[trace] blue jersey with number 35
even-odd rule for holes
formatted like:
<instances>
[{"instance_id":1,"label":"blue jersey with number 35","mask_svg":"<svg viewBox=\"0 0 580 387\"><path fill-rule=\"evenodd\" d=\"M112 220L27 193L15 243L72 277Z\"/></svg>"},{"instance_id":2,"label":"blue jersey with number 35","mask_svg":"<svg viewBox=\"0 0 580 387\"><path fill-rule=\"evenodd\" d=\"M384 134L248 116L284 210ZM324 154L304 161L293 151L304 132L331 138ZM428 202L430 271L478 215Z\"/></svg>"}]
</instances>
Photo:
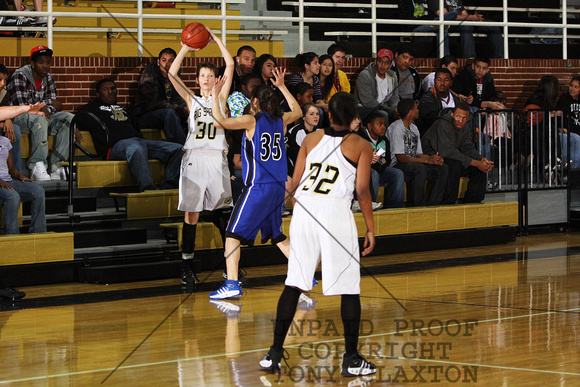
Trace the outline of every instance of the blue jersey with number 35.
<instances>
[{"instance_id":1,"label":"blue jersey with number 35","mask_svg":"<svg viewBox=\"0 0 580 387\"><path fill-rule=\"evenodd\" d=\"M263 111L255 115L256 123L254 134L249 140L244 132L244 140L242 143L242 170L244 178L244 183L246 186L265 183L284 182L287 180L287 163L284 136L284 124L282 118L273 118Z\"/></svg>"}]
</instances>

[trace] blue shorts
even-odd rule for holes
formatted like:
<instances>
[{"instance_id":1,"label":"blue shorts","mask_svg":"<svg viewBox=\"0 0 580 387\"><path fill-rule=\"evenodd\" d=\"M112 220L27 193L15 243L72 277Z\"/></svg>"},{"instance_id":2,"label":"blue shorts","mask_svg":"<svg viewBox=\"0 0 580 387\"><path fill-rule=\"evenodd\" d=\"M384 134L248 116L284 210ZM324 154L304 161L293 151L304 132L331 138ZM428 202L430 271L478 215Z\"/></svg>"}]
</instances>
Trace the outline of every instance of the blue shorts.
<instances>
[{"instance_id":1,"label":"blue shorts","mask_svg":"<svg viewBox=\"0 0 580 387\"><path fill-rule=\"evenodd\" d=\"M262 244L272 238L272 244L276 244L285 240L286 236L282 232L281 228L282 222L282 206L285 195L285 182L274 183L256 184L244 187L241 194L236 203L231 216L226 232L226 237L234 238L240 241L244 245L252 246L259 230L261 232Z\"/></svg>"}]
</instances>

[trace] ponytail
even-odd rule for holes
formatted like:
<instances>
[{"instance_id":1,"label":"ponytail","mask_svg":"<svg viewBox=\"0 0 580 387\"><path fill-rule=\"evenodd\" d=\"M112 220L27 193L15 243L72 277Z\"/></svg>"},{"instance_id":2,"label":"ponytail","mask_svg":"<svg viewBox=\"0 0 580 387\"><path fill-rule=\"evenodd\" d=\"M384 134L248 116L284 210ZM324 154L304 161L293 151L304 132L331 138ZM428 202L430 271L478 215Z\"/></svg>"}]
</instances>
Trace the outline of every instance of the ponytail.
<instances>
[{"instance_id":1,"label":"ponytail","mask_svg":"<svg viewBox=\"0 0 580 387\"><path fill-rule=\"evenodd\" d=\"M279 104L279 101L277 97L272 88L266 85L260 85L254 89L253 94L253 98L258 99L258 105L261 111L268 113L271 117L276 118L281 118L283 114Z\"/></svg>"},{"instance_id":2,"label":"ponytail","mask_svg":"<svg viewBox=\"0 0 580 387\"><path fill-rule=\"evenodd\" d=\"M298 67L300 73L305 71L305 66L306 64L310 64L314 59L319 58L317 54L313 52L308 52L304 53L298 54L295 57L294 62L295 60L295 66Z\"/></svg>"}]
</instances>

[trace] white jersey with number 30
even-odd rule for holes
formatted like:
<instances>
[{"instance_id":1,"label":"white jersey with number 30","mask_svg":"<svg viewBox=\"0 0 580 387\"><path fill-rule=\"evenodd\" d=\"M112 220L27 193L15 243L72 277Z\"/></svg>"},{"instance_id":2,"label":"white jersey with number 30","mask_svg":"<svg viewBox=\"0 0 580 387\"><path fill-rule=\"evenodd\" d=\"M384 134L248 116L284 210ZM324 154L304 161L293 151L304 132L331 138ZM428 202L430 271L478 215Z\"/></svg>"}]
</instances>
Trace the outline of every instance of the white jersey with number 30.
<instances>
[{"instance_id":1,"label":"white jersey with number 30","mask_svg":"<svg viewBox=\"0 0 580 387\"><path fill-rule=\"evenodd\" d=\"M228 149L224 129L214 127L213 123L212 106L212 96L206 98L202 96L193 96L192 104L188 120L188 133L184 148L186 150L192 150L199 149L224 151ZM225 115L222 108L222 114Z\"/></svg>"},{"instance_id":2,"label":"white jersey with number 30","mask_svg":"<svg viewBox=\"0 0 580 387\"><path fill-rule=\"evenodd\" d=\"M349 204L353 197L353 192L355 187L356 167L342 154L341 145L344 136L353 133L346 131L335 131L331 128L327 128L324 135L320 141L310 152L306 158L305 170L302 176L300 184L295 195L297 199L300 197L339 198L347 200Z\"/></svg>"}]
</instances>

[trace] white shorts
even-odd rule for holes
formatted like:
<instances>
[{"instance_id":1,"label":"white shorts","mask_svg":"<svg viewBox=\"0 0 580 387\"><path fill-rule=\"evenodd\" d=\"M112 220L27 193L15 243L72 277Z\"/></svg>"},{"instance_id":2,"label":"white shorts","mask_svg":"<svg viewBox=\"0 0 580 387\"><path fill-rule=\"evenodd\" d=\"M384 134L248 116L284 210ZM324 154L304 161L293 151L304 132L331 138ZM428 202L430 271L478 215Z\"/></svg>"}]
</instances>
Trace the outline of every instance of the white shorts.
<instances>
[{"instance_id":1,"label":"white shorts","mask_svg":"<svg viewBox=\"0 0 580 387\"><path fill-rule=\"evenodd\" d=\"M300 197L294 207L290 228L290 254L287 278L285 284L306 291L311 290L313 277L318 264L322 259L322 286L324 295L360 294L360 260L357 230L349 201L329 198L316 199Z\"/></svg>"},{"instance_id":2,"label":"white shorts","mask_svg":"<svg viewBox=\"0 0 580 387\"><path fill-rule=\"evenodd\" d=\"M232 205L231 183L229 170L226 156L224 152L213 150L192 150L185 153L182 159L181 168L181 173L179 183L179 199L178 210L189 212L200 212L204 210L212 211L216 209L231 207Z\"/></svg>"}]
</instances>

